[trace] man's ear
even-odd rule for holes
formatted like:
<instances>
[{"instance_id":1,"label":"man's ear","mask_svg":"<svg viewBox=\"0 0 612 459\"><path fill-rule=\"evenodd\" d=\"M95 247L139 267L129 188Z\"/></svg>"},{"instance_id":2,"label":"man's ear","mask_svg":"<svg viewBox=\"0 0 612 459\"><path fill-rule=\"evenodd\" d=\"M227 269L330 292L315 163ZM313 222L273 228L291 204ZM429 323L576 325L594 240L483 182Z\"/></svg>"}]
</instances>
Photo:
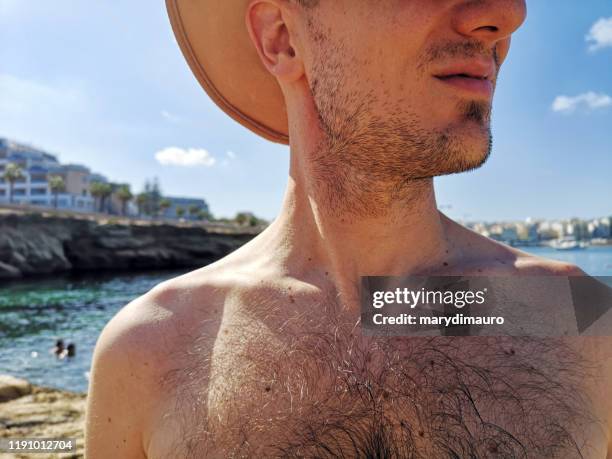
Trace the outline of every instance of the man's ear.
<instances>
[{"instance_id":1,"label":"man's ear","mask_svg":"<svg viewBox=\"0 0 612 459\"><path fill-rule=\"evenodd\" d=\"M289 29L285 21L284 15L286 6L277 0L252 0L248 6L246 16L246 23L250 36L265 67L281 82L289 82L298 80L304 73L303 63L292 45Z\"/></svg>"}]
</instances>

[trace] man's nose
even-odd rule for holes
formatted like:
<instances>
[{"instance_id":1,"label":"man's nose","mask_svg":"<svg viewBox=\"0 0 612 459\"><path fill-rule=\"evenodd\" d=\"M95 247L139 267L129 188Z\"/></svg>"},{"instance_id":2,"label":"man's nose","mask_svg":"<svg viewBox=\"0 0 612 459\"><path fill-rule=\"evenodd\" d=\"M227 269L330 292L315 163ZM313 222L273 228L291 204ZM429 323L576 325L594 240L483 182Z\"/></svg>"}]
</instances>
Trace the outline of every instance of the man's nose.
<instances>
[{"instance_id":1,"label":"man's nose","mask_svg":"<svg viewBox=\"0 0 612 459\"><path fill-rule=\"evenodd\" d=\"M470 0L457 3L452 12L453 26L458 33L468 38L476 39L484 43L494 45L498 42L507 38L524 22L526 15L526 0Z\"/></svg>"}]
</instances>

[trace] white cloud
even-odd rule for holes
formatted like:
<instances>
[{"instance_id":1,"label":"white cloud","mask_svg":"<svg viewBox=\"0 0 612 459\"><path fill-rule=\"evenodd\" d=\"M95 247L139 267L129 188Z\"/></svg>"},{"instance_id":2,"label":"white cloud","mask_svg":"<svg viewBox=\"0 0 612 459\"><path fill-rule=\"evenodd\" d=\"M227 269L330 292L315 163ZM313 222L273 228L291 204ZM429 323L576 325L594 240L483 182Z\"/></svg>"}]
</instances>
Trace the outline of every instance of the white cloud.
<instances>
[{"instance_id":1,"label":"white cloud","mask_svg":"<svg viewBox=\"0 0 612 459\"><path fill-rule=\"evenodd\" d=\"M556 112L568 114L572 113L580 108L590 111L607 107L612 106L612 97L606 94L600 93L596 93L591 91L573 97L562 95L556 97L552 105L552 110Z\"/></svg>"},{"instance_id":2,"label":"white cloud","mask_svg":"<svg viewBox=\"0 0 612 459\"><path fill-rule=\"evenodd\" d=\"M600 18L594 23L586 37L585 36L586 41L590 43L589 50L594 51L607 47L612 47L612 17L607 18Z\"/></svg>"},{"instance_id":3,"label":"white cloud","mask_svg":"<svg viewBox=\"0 0 612 459\"><path fill-rule=\"evenodd\" d=\"M234 159L236 158L236 154L232 151L227 151L226 154L230 159Z\"/></svg>"},{"instance_id":4,"label":"white cloud","mask_svg":"<svg viewBox=\"0 0 612 459\"><path fill-rule=\"evenodd\" d=\"M194 148L186 149L182 149L178 147L169 147L159 151L155 155L156 160L163 165L172 165L186 167L200 166L211 167L216 163L216 160L207 150Z\"/></svg>"}]
</instances>

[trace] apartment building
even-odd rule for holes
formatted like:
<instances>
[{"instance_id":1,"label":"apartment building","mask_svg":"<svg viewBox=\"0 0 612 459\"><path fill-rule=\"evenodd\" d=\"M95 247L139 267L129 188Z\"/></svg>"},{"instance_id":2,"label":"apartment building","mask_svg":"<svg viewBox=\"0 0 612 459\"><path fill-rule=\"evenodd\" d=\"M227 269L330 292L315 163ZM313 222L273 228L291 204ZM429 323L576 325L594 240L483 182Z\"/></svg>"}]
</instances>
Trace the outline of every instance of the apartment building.
<instances>
[{"instance_id":1,"label":"apartment building","mask_svg":"<svg viewBox=\"0 0 612 459\"><path fill-rule=\"evenodd\" d=\"M107 182L106 178L98 174L92 174L87 167L76 164L60 164L56 156L30 146L22 144L6 139L0 138L0 203L8 203L11 199L13 203L49 207L55 206L57 198L57 208L87 212L94 211L94 200L89 191L90 182L97 181ZM12 200L9 194L9 184L3 179L3 173L8 163L16 163L22 171L22 177L13 184ZM49 187L49 177L55 175L60 176L64 179L65 188L56 197Z\"/></svg>"}]
</instances>

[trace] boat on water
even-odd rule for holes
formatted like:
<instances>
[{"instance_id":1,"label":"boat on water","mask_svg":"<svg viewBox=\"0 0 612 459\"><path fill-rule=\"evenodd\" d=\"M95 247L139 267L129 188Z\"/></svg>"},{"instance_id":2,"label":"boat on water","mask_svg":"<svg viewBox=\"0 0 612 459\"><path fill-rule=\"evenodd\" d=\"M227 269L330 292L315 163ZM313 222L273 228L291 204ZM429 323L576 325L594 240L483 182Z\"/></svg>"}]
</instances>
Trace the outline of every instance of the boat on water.
<instances>
[{"instance_id":1,"label":"boat on water","mask_svg":"<svg viewBox=\"0 0 612 459\"><path fill-rule=\"evenodd\" d=\"M572 238L563 238L552 241L550 245L553 248L557 250L565 250L563 251L572 250L578 250L585 249L589 246L588 242L578 241Z\"/></svg>"}]
</instances>

